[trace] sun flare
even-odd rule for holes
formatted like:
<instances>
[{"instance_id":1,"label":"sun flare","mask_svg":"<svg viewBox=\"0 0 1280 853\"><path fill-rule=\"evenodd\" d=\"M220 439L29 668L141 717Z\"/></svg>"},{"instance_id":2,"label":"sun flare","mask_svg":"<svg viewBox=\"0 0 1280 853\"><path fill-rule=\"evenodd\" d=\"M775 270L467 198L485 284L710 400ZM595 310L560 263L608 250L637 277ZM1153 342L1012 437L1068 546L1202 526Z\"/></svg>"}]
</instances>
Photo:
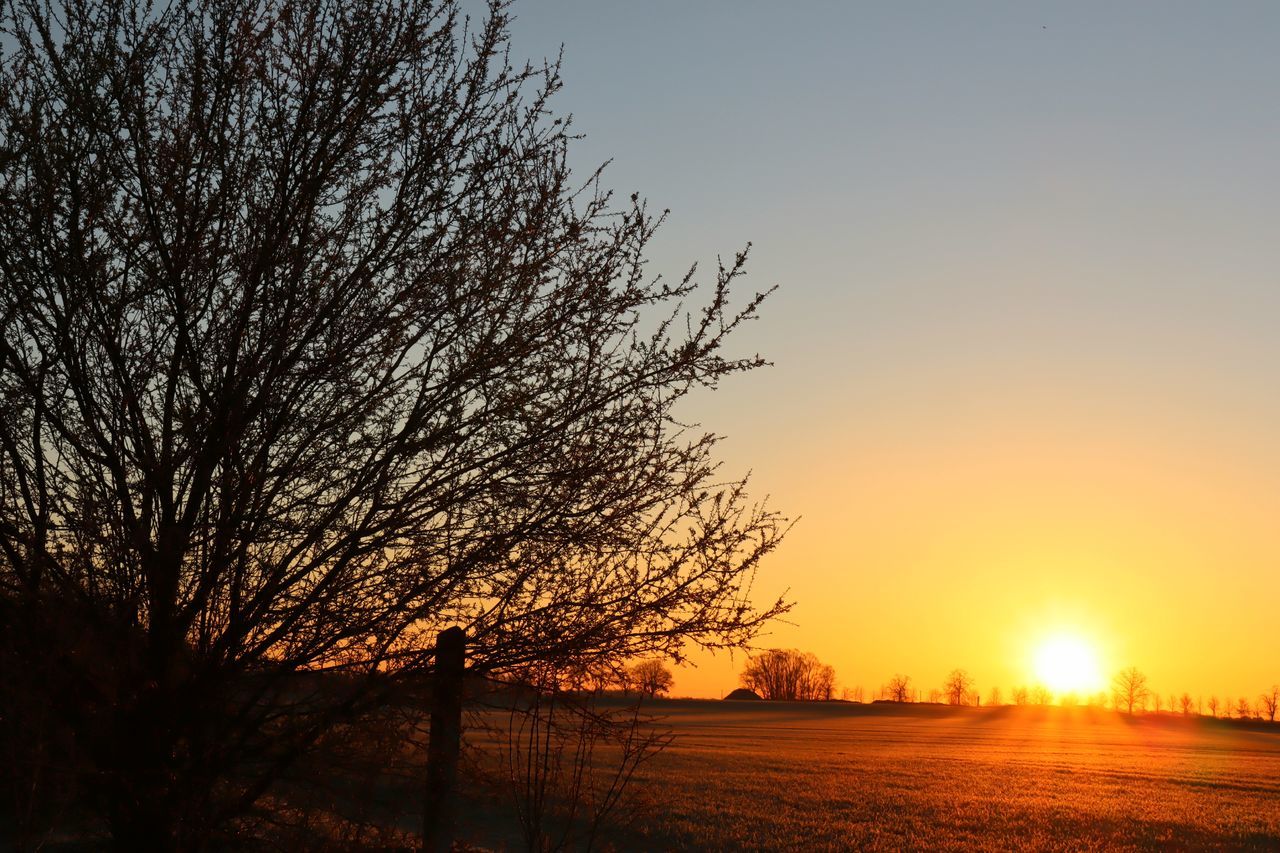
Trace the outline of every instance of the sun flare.
<instances>
[{"instance_id":1,"label":"sun flare","mask_svg":"<svg viewBox=\"0 0 1280 853\"><path fill-rule=\"evenodd\" d=\"M1036 678L1050 690L1059 695L1068 693L1087 694L1102 688L1103 681L1096 651L1092 645L1079 637L1070 635L1058 635L1046 639L1038 648L1035 655L1034 667Z\"/></svg>"}]
</instances>

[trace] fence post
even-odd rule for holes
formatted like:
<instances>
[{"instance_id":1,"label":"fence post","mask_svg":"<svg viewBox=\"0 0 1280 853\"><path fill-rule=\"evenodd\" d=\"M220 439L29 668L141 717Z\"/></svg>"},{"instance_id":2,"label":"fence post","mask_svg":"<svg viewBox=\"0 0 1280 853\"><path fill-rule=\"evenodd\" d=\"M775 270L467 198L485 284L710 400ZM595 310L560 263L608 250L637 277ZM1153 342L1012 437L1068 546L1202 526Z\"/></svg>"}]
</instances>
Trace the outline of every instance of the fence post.
<instances>
[{"instance_id":1,"label":"fence post","mask_svg":"<svg viewBox=\"0 0 1280 853\"><path fill-rule=\"evenodd\" d=\"M430 718L423 825L423 849L429 853L450 850L454 839L457 795L455 788L461 736L461 719L466 640L464 630L455 626L442 631L437 638L434 675L431 686Z\"/></svg>"}]
</instances>

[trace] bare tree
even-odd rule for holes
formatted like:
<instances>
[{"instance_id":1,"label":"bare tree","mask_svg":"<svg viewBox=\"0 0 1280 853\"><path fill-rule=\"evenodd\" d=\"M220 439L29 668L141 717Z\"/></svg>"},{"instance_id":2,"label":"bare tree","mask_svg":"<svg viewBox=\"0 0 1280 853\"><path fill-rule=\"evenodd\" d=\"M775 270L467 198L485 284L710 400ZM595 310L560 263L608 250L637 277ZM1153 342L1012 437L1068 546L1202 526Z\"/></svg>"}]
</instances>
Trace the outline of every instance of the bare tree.
<instances>
[{"instance_id":1,"label":"bare tree","mask_svg":"<svg viewBox=\"0 0 1280 853\"><path fill-rule=\"evenodd\" d=\"M1249 719L1254 716L1251 704L1247 697L1240 697L1237 702L1235 712L1238 719Z\"/></svg>"},{"instance_id":2,"label":"bare tree","mask_svg":"<svg viewBox=\"0 0 1280 853\"><path fill-rule=\"evenodd\" d=\"M968 704L968 695L973 685L973 678L964 669L956 669L949 674L944 686L943 690L949 704L954 705Z\"/></svg>"},{"instance_id":3,"label":"bare tree","mask_svg":"<svg viewBox=\"0 0 1280 853\"><path fill-rule=\"evenodd\" d=\"M1207 704L1210 711L1210 715L1215 718L1218 716L1218 712L1220 705L1219 700L1217 696L1211 696L1208 701Z\"/></svg>"},{"instance_id":4,"label":"bare tree","mask_svg":"<svg viewBox=\"0 0 1280 853\"><path fill-rule=\"evenodd\" d=\"M1015 706L1022 707L1027 705L1029 701L1029 692L1025 686L1019 686L1014 689L1012 693L1012 698Z\"/></svg>"},{"instance_id":5,"label":"bare tree","mask_svg":"<svg viewBox=\"0 0 1280 853\"><path fill-rule=\"evenodd\" d=\"M1280 685L1273 685L1268 691L1261 694L1259 698L1259 709L1262 714L1265 714L1269 721L1274 722L1280 701Z\"/></svg>"},{"instance_id":6,"label":"bare tree","mask_svg":"<svg viewBox=\"0 0 1280 853\"><path fill-rule=\"evenodd\" d=\"M1154 713L1159 714L1162 710L1162 696L1157 692L1153 690L1150 694L1152 698L1154 707Z\"/></svg>"},{"instance_id":7,"label":"bare tree","mask_svg":"<svg viewBox=\"0 0 1280 853\"><path fill-rule=\"evenodd\" d=\"M659 222L637 197L618 205L593 175L572 176L566 162L571 133L548 105L560 83L557 67L507 64L507 5L494 0L484 21L465 30L455 2L177 2L158 14L147 0L7 4L0 14L0 277L0 621L6 670L25 674L5 687L5 735L21 744L39 721L74 733L86 765L80 777L122 848L155 849L194 844L228 816L243 814L328 730L373 708L410 675L429 671L434 633L450 623L467 629L474 668L487 672L550 659L613 663L638 655L679 655L686 645L741 646L784 604L751 605L752 572L782 536L782 521L716 472L715 437L679 425L672 408L689 393L763 362L724 355L726 336L757 311L759 295L730 307L746 253L721 266L703 291L693 273L671 282L648 274L643 254Z\"/></svg>"},{"instance_id":8,"label":"bare tree","mask_svg":"<svg viewBox=\"0 0 1280 853\"><path fill-rule=\"evenodd\" d=\"M911 701L910 680L910 676L904 676L896 673L885 686L881 693L890 701L902 703Z\"/></svg>"},{"instance_id":9,"label":"bare tree","mask_svg":"<svg viewBox=\"0 0 1280 853\"><path fill-rule=\"evenodd\" d=\"M1114 676L1112 685L1116 708L1125 710L1131 716L1135 709L1143 710L1149 693L1147 686L1147 677L1136 668L1132 666L1121 671Z\"/></svg>"},{"instance_id":10,"label":"bare tree","mask_svg":"<svg viewBox=\"0 0 1280 853\"><path fill-rule=\"evenodd\" d=\"M845 701L857 703L862 703L864 700L864 690L862 686L857 686L851 688L847 687L842 690L841 698Z\"/></svg>"},{"instance_id":11,"label":"bare tree","mask_svg":"<svg viewBox=\"0 0 1280 853\"><path fill-rule=\"evenodd\" d=\"M989 706L996 707L1003 704L1003 698L1002 693L999 687L993 687L990 692L987 701Z\"/></svg>"},{"instance_id":12,"label":"bare tree","mask_svg":"<svg viewBox=\"0 0 1280 853\"><path fill-rule=\"evenodd\" d=\"M661 660L652 659L638 662L627 669L627 683L644 696L655 697L669 691L674 683L674 676Z\"/></svg>"},{"instance_id":13,"label":"bare tree","mask_svg":"<svg viewBox=\"0 0 1280 853\"><path fill-rule=\"evenodd\" d=\"M1183 716L1189 716L1195 705L1195 704L1192 698L1189 694L1184 692L1179 699L1179 704L1181 712Z\"/></svg>"},{"instance_id":14,"label":"bare tree","mask_svg":"<svg viewBox=\"0 0 1280 853\"><path fill-rule=\"evenodd\" d=\"M835 683L835 673L832 667L822 663L813 653L803 653L796 650L772 649L750 658L742 675L743 686L753 690L766 699L791 700L829 700L834 697Z\"/></svg>"},{"instance_id":15,"label":"bare tree","mask_svg":"<svg viewBox=\"0 0 1280 853\"><path fill-rule=\"evenodd\" d=\"M836 676L834 668L828 664L817 664L810 672L808 691L812 699L819 701L832 701L835 697Z\"/></svg>"},{"instance_id":16,"label":"bare tree","mask_svg":"<svg viewBox=\"0 0 1280 853\"><path fill-rule=\"evenodd\" d=\"M1052 704L1053 700L1053 695L1051 691L1042 684L1036 684L1031 689L1029 698L1031 704L1038 706L1046 706Z\"/></svg>"}]
</instances>

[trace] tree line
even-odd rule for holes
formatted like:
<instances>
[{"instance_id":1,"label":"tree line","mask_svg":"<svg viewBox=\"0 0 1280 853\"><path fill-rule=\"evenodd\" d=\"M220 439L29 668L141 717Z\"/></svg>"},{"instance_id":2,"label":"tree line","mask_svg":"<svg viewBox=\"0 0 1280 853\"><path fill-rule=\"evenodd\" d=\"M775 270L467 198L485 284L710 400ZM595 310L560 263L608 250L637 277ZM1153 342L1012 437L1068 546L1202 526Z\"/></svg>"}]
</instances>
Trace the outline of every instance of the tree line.
<instances>
[{"instance_id":1,"label":"tree line","mask_svg":"<svg viewBox=\"0 0 1280 853\"><path fill-rule=\"evenodd\" d=\"M1042 684L1015 686L1006 699L999 687L992 687L984 698L967 669L952 669L941 686L922 691L908 675L895 674L876 691L874 701L996 707L1009 705L1018 707L1058 705L1109 708L1129 714L1149 712L1274 721L1280 708L1280 684L1275 684L1253 699L1246 696L1228 698L1193 696L1187 693L1164 695L1150 687L1148 676L1132 665L1116 673L1109 688L1084 695L1073 692L1055 694ZM749 659L740 677L741 685L764 699L827 701L836 699L836 675L833 667L823 663L813 654L792 649L769 649ZM866 694L862 686L841 690L841 701L863 702Z\"/></svg>"}]
</instances>

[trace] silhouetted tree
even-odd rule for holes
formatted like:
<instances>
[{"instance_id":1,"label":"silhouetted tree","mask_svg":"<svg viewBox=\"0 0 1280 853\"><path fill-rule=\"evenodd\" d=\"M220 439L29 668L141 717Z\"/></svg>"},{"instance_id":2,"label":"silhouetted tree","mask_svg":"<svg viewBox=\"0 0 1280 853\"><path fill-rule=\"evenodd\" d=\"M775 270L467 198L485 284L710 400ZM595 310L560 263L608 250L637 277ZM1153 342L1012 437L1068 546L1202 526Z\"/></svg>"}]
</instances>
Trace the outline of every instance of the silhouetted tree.
<instances>
[{"instance_id":1,"label":"silhouetted tree","mask_svg":"<svg viewBox=\"0 0 1280 853\"><path fill-rule=\"evenodd\" d=\"M1217 696L1211 696L1207 703L1210 711L1210 715L1215 718L1218 716L1218 712L1220 704Z\"/></svg>"},{"instance_id":2,"label":"silhouetted tree","mask_svg":"<svg viewBox=\"0 0 1280 853\"><path fill-rule=\"evenodd\" d=\"M1037 706L1046 706L1051 704L1053 700L1053 694L1043 684L1035 684L1030 692L1030 703Z\"/></svg>"},{"instance_id":3,"label":"silhouetted tree","mask_svg":"<svg viewBox=\"0 0 1280 853\"><path fill-rule=\"evenodd\" d=\"M864 700L864 689L860 686L849 688L845 688L842 692L842 699L849 702L862 703Z\"/></svg>"},{"instance_id":4,"label":"silhouetted tree","mask_svg":"<svg viewBox=\"0 0 1280 853\"><path fill-rule=\"evenodd\" d=\"M1029 701L1029 693L1026 687L1020 686L1013 689L1012 697L1014 704L1019 707L1026 706Z\"/></svg>"},{"instance_id":5,"label":"silhouetted tree","mask_svg":"<svg viewBox=\"0 0 1280 853\"><path fill-rule=\"evenodd\" d=\"M796 650L772 649L750 658L742 675L743 686L753 690L765 699L790 700L829 700L834 697L835 675L833 667L822 663L813 653L803 653Z\"/></svg>"},{"instance_id":6,"label":"silhouetted tree","mask_svg":"<svg viewBox=\"0 0 1280 853\"><path fill-rule=\"evenodd\" d=\"M1153 690L1150 694L1153 700L1154 708L1155 713L1159 714L1162 709L1162 696L1157 692Z\"/></svg>"},{"instance_id":7,"label":"silhouetted tree","mask_svg":"<svg viewBox=\"0 0 1280 853\"><path fill-rule=\"evenodd\" d=\"M659 660L646 660L636 663L627 669L627 681L629 685L645 696L654 697L668 692L674 683L674 677L671 671Z\"/></svg>"},{"instance_id":8,"label":"silhouetted tree","mask_svg":"<svg viewBox=\"0 0 1280 853\"><path fill-rule=\"evenodd\" d=\"M1125 710L1131 716L1136 706L1138 710L1144 709L1148 694L1147 683L1147 677L1136 668L1132 666L1121 671L1114 676L1112 684L1116 708Z\"/></svg>"},{"instance_id":9,"label":"silhouetted tree","mask_svg":"<svg viewBox=\"0 0 1280 853\"><path fill-rule=\"evenodd\" d=\"M810 672L810 679L808 690L812 699L820 701L832 701L835 697L835 689L836 677L834 668L827 664L820 664Z\"/></svg>"},{"instance_id":10,"label":"silhouetted tree","mask_svg":"<svg viewBox=\"0 0 1280 853\"><path fill-rule=\"evenodd\" d=\"M944 685L943 690L949 704L960 705L968 703L968 695L974 682L971 677L964 669L956 669L950 673Z\"/></svg>"},{"instance_id":11,"label":"silhouetted tree","mask_svg":"<svg viewBox=\"0 0 1280 853\"><path fill-rule=\"evenodd\" d=\"M902 703L908 702L911 698L910 685L910 677L897 674L895 674L885 686L882 691L883 695L890 701Z\"/></svg>"},{"instance_id":12,"label":"silhouetted tree","mask_svg":"<svg viewBox=\"0 0 1280 853\"><path fill-rule=\"evenodd\" d=\"M1240 697L1237 702L1235 712L1238 719L1248 719L1254 716L1251 704L1247 697Z\"/></svg>"},{"instance_id":13,"label":"silhouetted tree","mask_svg":"<svg viewBox=\"0 0 1280 853\"><path fill-rule=\"evenodd\" d=\"M1001 691L998 687L993 687L990 692L988 699L988 705L994 707L999 706L1004 703Z\"/></svg>"},{"instance_id":14,"label":"silhouetted tree","mask_svg":"<svg viewBox=\"0 0 1280 853\"><path fill-rule=\"evenodd\" d=\"M1277 711L1280 704L1280 685L1273 685L1270 690L1261 694L1259 700L1259 711L1266 716L1269 721L1274 722Z\"/></svg>"},{"instance_id":15,"label":"silhouetted tree","mask_svg":"<svg viewBox=\"0 0 1280 853\"><path fill-rule=\"evenodd\" d=\"M1194 706L1194 702L1192 698L1189 694L1184 692L1179 699L1179 703L1181 712L1184 716L1189 716Z\"/></svg>"},{"instance_id":16,"label":"silhouetted tree","mask_svg":"<svg viewBox=\"0 0 1280 853\"><path fill-rule=\"evenodd\" d=\"M762 362L723 355L725 337L755 312L761 296L729 307L746 253L721 266L692 316L682 304L698 297L693 273L671 283L648 274L643 254L659 222L638 198L617 205L593 175L570 175L567 122L550 115L548 98L561 86L556 66L512 67L506 61L507 6L494 0L485 21L464 33L454 2L176 2L160 13L146 0L43 4L18 0L0 14L0 571L0 626L6 673L3 726L20 743L37 720L73 732L88 767L82 777L120 846L139 850L196 844L224 817L245 813L322 736L377 704L410 673L429 672L434 634L448 624L466 628L473 667L486 672L563 659L615 666L627 657L745 644L784 604L750 604L752 570L781 537L780 518L747 502L742 481L718 487L713 438L679 426L672 409L686 394Z\"/></svg>"}]
</instances>

